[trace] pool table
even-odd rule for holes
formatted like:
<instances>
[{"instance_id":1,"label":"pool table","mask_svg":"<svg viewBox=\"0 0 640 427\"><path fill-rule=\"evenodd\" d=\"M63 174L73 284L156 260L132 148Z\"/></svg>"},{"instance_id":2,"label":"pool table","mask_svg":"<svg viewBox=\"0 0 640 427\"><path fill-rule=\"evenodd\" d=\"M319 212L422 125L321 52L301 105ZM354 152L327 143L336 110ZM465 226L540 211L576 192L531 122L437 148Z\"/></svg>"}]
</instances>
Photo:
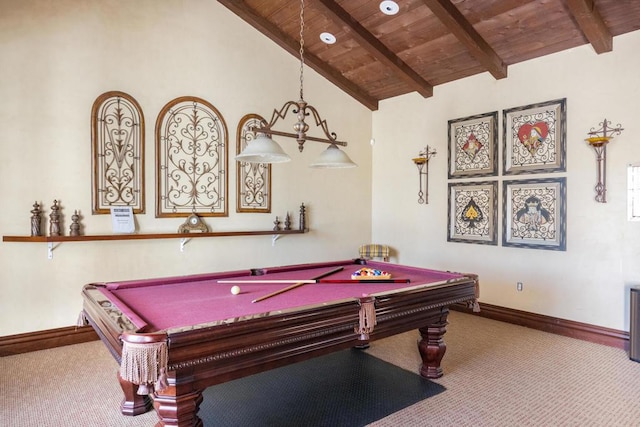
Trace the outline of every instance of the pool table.
<instances>
[{"instance_id":1,"label":"pool table","mask_svg":"<svg viewBox=\"0 0 640 427\"><path fill-rule=\"evenodd\" d=\"M366 347L370 341L418 328L422 337L417 346L423 361L419 374L430 379L442 376L440 363L446 349L443 338L450 304L465 302L473 305L478 296L477 276L357 259L164 278L88 284L83 287L83 317L92 326L121 366L118 377L125 396L120 409L124 415L136 415L155 408L160 420L158 426L201 426L202 422L197 414L204 389L213 385L351 347ZM353 279L352 274L363 267L388 273L387 279ZM240 286L240 294L231 294L232 286Z\"/></svg>"}]
</instances>

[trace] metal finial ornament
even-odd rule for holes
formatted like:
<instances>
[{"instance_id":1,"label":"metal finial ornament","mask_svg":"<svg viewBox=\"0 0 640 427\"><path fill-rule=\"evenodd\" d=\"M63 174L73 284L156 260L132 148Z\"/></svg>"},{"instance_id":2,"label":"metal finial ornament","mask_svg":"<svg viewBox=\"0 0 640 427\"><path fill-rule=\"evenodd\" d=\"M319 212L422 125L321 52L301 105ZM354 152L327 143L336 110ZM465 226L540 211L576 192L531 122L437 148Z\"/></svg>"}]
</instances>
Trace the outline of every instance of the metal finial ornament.
<instances>
[{"instance_id":1,"label":"metal finial ornament","mask_svg":"<svg viewBox=\"0 0 640 427\"><path fill-rule=\"evenodd\" d=\"M80 217L77 210L75 210L73 215L71 216L70 235L71 236L79 236L80 234L80 225L79 221Z\"/></svg>"},{"instance_id":2,"label":"metal finial ornament","mask_svg":"<svg viewBox=\"0 0 640 427\"><path fill-rule=\"evenodd\" d=\"M51 205L50 221L50 225L49 229L50 233L50 236L61 236L60 227L60 217L58 201L54 200L52 207Z\"/></svg>"},{"instance_id":3,"label":"metal finial ornament","mask_svg":"<svg viewBox=\"0 0 640 427\"><path fill-rule=\"evenodd\" d=\"M418 157L412 159L416 165L418 169L419 175L419 181L418 204L428 204L428 165L431 158L437 154L435 149L432 149L427 145L423 151L419 152ZM423 176L424 178L424 191L423 188Z\"/></svg>"},{"instance_id":4,"label":"metal finial ornament","mask_svg":"<svg viewBox=\"0 0 640 427\"><path fill-rule=\"evenodd\" d=\"M41 228L42 220L41 216L42 212L40 205L36 201L33 206L33 208L30 212L32 213L31 220L31 236L43 236Z\"/></svg>"},{"instance_id":5,"label":"metal finial ornament","mask_svg":"<svg viewBox=\"0 0 640 427\"><path fill-rule=\"evenodd\" d=\"M285 218L284 226L285 224L285 230L291 230L291 219L288 211Z\"/></svg>"},{"instance_id":6,"label":"metal finial ornament","mask_svg":"<svg viewBox=\"0 0 640 427\"><path fill-rule=\"evenodd\" d=\"M302 231L306 231L306 208L303 203L302 203L299 210L299 229Z\"/></svg>"},{"instance_id":7,"label":"metal finial ornament","mask_svg":"<svg viewBox=\"0 0 640 427\"><path fill-rule=\"evenodd\" d=\"M595 187L596 195L595 200L600 203L606 203L606 148L609 142L613 139L613 135L620 135L623 129L620 124L617 124L615 128L610 127L611 122L605 118L603 122L599 123L600 128L597 129L591 128L588 134L590 137L586 139L587 143L594 148L596 155L597 177L597 183Z\"/></svg>"}]
</instances>

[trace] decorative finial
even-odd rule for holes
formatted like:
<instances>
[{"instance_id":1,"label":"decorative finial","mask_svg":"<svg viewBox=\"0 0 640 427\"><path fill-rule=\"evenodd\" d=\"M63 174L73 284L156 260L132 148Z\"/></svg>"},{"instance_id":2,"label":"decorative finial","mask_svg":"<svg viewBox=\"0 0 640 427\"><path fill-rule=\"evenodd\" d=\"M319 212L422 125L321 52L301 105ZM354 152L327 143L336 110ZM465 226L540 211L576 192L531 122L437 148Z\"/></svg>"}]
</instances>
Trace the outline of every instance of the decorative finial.
<instances>
[{"instance_id":1,"label":"decorative finial","mask_svg":"<svg viewBox=\"0 0 640 427\"><path fill-rule=\"evenodd\" d=\"M49 228L50 236L61 236L60 227L60 217L58 201L54 200L52 207L51 205L50 222L50 226Z\"/></svg>"},{"instance_id":2,"label":"decorative finial","mask_svg":"<svg viewBox=\"0 0 640 427\"><path fill-rule=\"evenodd\" d=\"M42 236L42 232L41 227L42 220L41 216L42 212L40 206L36 201L33 206L33 208L30 212L32 213L31 220L31 236Z\"/></svg>"}]
</instances>

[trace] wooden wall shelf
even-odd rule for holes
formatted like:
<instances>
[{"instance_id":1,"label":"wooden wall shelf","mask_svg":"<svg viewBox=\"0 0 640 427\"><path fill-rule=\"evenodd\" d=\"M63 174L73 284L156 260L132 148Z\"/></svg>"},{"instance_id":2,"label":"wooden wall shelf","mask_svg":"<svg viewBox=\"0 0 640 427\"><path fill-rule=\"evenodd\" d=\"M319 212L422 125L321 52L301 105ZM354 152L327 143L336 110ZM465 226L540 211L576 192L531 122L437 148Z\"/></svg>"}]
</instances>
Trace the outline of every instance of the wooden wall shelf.
<instances>
[{"instance_id":1,"label":"wooden wall shelf","mask_svg":"<svg viewBox=\"0 0 640 427\"><path fill-rule=\"evenodd\" d=\"M63 236L3 236L3 242L69 242L92 241L117 240L134 240L157 239L168 239L177 238L186 239L208 237L250 236L256 235L273 235L302 234L307 230L281 230L279 231L229 231L198 233L166 233L144 234L121 234L99 235Z\"/></svg>"},{"instance_id":2,"label":"wooden wall shelf","mask_svg":"<svg viewBox=\"0 0 640 427\"><path fill-rule=\"evenodd\" d=\"M36 243L48 243L48 258L52 260L53 256L54 243L73 242L129 240L166 239L181 239L180 250L183 251L186 243L192 238L250 236L271 235L274 243L280 235L303 234L309 230L282 230L276 231L272 230L270 231L228 231L197 233L159 233L137 234L120 234L98 235L64 236L3 236L2 241L7 242Z\"/></svg>"}]
</instances>

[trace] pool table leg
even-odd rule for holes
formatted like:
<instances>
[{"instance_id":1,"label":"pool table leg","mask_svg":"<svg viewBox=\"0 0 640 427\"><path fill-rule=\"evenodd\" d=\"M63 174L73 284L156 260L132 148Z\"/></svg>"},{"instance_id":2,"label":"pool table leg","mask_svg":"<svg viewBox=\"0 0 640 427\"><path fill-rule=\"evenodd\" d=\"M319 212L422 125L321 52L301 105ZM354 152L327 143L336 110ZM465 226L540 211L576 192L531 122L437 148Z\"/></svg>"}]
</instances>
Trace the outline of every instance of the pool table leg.
<instances>
[{"instance_id":1,"label":"pool table leg","mask_svg":"<svg viewBox=\"0 0 640 427\"><path fill-rule=\"evenodd\" d=\"M196 415L203 400L202 390L197 390L177 395L175 386L169 386L164 390L155 393L153 405L155 408L160 420L155 427L166 426L186 427L187 426L202 427L204 422Z\"/></svg>"},{"instance_id":2,"label":"pool table leg","mask_svg":"<svg viewBox=\"0 0 640 427\"><path fill-rule=\"evenodd\" d=\"M124 394L124 399L121 405L121 411L123 415L133 416L145 413L153 408L153 403L151 399L148 395L137 395L138 385L132 383L123 379L118 372L117 377Z\"/></svg>"},{"instance_id":3,"label":"pool table leg","mask_svg":"<svg viewBox=\"0 0 640 427\"><path fill-rule=\"evenodd\" d=\"M438 378L443 375L443 371L441 367L441 361L446 351L446 345L443 338L446 331L448 308L439 319L439 320L425 327L419 329L422 338L418 343L419 350L423 363L420 372L421 376L428 378Z\"/></svg>"}]
</instances>

